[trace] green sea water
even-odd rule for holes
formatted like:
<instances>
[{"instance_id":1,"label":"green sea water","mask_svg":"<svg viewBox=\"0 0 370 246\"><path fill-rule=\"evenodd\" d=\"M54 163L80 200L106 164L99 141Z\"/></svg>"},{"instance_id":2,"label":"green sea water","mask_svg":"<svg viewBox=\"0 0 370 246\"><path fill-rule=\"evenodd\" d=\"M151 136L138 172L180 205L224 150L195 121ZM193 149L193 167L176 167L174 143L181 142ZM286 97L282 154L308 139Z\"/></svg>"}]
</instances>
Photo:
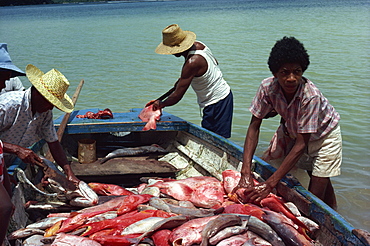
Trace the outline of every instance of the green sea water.
<instances>
[{"instance_id":1,"label":"green sea water","mask_svg":"<svg viewBox=\"0 0 370 246\"><path fill-rule=\"evenodd\" d=\"M71 97L80 80L84 79L85 83L75 109L96 108L108 108L116 112L125 112L132 108L141 108L150 100L159 97L173 85L180 74L183 58L157 54L153 51L161 41L161 29L170 24L177 23L185 30L191 30L197 34L197 38L209 46L219 62L225 78L232 88L235 99L232 136L231 140L242 145L251 116L248 108L261 80L271 75L267 66L268 55L275 42L285 36L294 36L304 44L310 56L311 63L304 75L314 82L340 114L343 139L343 155L342 174L332 179L338 200L338 212L356 227L370 231L370 161L370 119L369 115L370 97L369 69L370 47L370 20L369 1L316 1L233 0L229 1L203 0L184 1L121 2L26 6L0 8L0 42L6 42L14 63L22 69L31 62L45 72L53 68L60 70L72 84L68 92ZM200 125L200 113L194 92L190 88L180 103L164 110ZM256 155L260 155L267 146L278 125L279 117L263 121L258 149ZM305 186L307 181L306 174L295 172ZM31 86L25 76L22 80L26 87ZM55 117L62 115L60 111L54 110Z\"/></svg>"}]
</instances>

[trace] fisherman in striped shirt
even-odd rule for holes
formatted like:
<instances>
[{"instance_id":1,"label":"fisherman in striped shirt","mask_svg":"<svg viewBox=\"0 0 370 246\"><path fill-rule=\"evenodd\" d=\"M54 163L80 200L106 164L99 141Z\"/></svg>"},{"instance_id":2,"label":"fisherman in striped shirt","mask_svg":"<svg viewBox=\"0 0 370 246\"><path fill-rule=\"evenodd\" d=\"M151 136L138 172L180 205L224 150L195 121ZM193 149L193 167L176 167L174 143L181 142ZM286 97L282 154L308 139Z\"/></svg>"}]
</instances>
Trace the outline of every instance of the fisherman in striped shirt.
<instances>
[{"instance_id":1,"label":"fisherman in striped shirt","mask_svg":"<svg viewBox=\"0 0 370 246\"><path fill-rule=\"evenodd\" d=\"M250 110L252 117L245 140L243 157L242 178L237 188L243 187L247 188L242 199L247 202L254 201L258 202L269 194L282 178L295 166L305 169L310 176L309 191L336 210L336 200L334 190L329 177L339 176L342 159L342 142L339 124L339 114L313 83L302 75L309 65L309 56L302 43L293 37L285 37L275 43L271 51L268 64L273 76L263 80L251 104ZM281 123L262 159L269 160L283 158L281 165L265 182L253 187L251 172L251 166L253 155L257 146L261 123L263 119L273 115L271 111L281 116Z\"/></svg>"}]
</instances>

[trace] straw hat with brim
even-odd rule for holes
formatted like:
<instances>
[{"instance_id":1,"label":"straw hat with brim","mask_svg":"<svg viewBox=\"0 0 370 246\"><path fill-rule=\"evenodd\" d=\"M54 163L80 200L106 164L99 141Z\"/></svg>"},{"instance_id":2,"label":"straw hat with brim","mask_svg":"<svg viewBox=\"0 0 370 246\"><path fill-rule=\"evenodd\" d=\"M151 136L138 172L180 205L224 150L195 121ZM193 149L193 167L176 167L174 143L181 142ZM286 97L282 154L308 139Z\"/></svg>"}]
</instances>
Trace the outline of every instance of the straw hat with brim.
<instances>
[{"instance_id":1,"label":"straw hat with brim","mask_svg":"<svg viewBox=\"0 0 370 246\"><path fill-rule=\"evenodd\" d=\"M196 34L194 32L188 31L184 31L176 24L172 24L163 29L162 33L162 37L163 37L162 41L157 47L155 51L156 53L161 54L177 54L182 52L188 49L193 45L196 38Z\"/></svg>"},{"instance_id":2,"label":"straw hat with brim","mask_svg":"<svg viewBox=\"0 0 370 246\"><path fill-rule=\"evenodd\" d=\"M69 96L66 93L68 88L70 84L64 75L57 70L53 69L48 72L44 74L43 72L33 65L29 64L26 68L26 74L29 80L39 93L44 97L57 108L67 113L71 113L74 108L73 103Z\"/></svg>"},{"instance_id":3,"label":"straw hat with brim","mask_svg":"<svg viewBox=\"0 0 370 246\"><path fill-rule=\"evenodd\" d=\"M12 63L10 56L8 52L7 45L6 43L0 43L0 71L8 71L8 70L12 72L11 77L23 76L27 75L24 72Z\"/></svg>"}]
</instances>

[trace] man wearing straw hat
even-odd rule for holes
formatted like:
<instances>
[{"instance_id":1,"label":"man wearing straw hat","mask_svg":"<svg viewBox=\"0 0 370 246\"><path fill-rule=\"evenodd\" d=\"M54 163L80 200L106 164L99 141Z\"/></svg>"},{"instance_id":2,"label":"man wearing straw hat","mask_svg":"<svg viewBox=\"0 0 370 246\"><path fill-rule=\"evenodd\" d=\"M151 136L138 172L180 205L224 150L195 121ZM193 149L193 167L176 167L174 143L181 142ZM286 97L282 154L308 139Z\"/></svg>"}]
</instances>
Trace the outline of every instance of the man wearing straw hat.
<instances>
[{"instance_id":1,"label":"man wearing straw hat","mask_svg":"<svg viewBox=\"0 0 370 246\"><path fill-rule=\"evenodd\" d=\"M216 59L209 48L203 43L196 40L196 33L189 31L183 31L177 24L173 24L166 27L162 32L163 39L154 52L161 54L171 54L177 57L183 56L185 59L180 77L175 84L174 88L165 94L169 94L168 98L164 100L151 100L146 106L153 104L153 109L155 110L174 105L180 101L189 87L191 85L197 96L198 103L202 112L202 119L201 126L228 139L231 135L231 129L233 109L233 96L230 87L224 79Z\"/></svg>"},{"instance_id":2,"label":"man wearing straw hat","mask_svg":"<svg viewBox=\"0 0 370 246\"><path fill-rule=\"evenodd\" d=\"M43 138L47 142L51 153L56 163L62 167L68 179L76 183L79 181L75 176L70 166L64 151L59 141L54 127L52 109L55 107L67 113L72 112L74 107L72 101L66 93L69 86L69 82L62 73L55 69L51 70L45 74L35 66L29 64L26 68L26 75L33 86L25 91L14 91L6 93L0 96L0 137L4 142L18 145L27 148ZM14 156L7 155L5 158L6 163L10 163Z\"/></svg>"},{"instance_id":3,"label":"man wearing straw hat","mask_svg":"<svg viewBox=\"0 0 370 246\"><path fill-rule=\"evenodd\" d=\"M36 160L37 161L41 161L38 155L35 154L32 150L8 143L3 143L0 139L0 216L1 220L0 227L0 244L2 244L4 240L6 233L9 221L13 210L13 205L11 201L12 192L11 191L10 181L6 166L3 157L3 152L15 154L26 163L32 163ZM0 43L0 91L6 87L6 82L13 78L17 76L25 76L26 74L16 66L13 64L8 51L6 43ZM0 121L1 125L4 121Z\"/></svg>"}]
</instances>

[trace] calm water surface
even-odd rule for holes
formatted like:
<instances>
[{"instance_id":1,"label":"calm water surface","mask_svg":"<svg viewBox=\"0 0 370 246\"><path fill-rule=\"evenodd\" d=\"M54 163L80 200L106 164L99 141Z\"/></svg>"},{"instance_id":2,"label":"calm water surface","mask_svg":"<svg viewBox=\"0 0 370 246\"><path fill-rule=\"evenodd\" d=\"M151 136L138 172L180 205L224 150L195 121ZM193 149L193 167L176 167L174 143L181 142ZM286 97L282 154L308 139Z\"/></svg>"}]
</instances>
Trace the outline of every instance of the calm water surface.
<instances>
[{"instance_id":1,"label":"calm water surface","mask_svg":"<svg viewBox=\"0 0 370 246\"><path fill-rule=\"evenodd\" d=\"M310 56L311 64L304 75L316 84L341 115L341 125L343 137L343 157L342 174L332 179L336 191L340 213L354 226L370 231L370 171L369 158L370 120L369 116L370 94L369 86L370 26L369 1L315 0L310 1L302 0L290 1L256 0L252 1L240 0L222 1L200 0L186 1L48 5L36 6L0 7L0 42L7 42L13 62L22 69L31 62L45 72L53 68L60 70L69 80L71 84L68 94L72 96L79 81L84 78L85 83L75 109L92 108L108 108L117 112L124 112L132 108L142 108L149 100L159 97L175 83L181 70L183 58L156 54L154 50L161 40L161 29L170 24L177 23L185 30L195 31L198 39L206 43L217 57L225 77L232 88L235 100L235 107L231 140L242 145L251 116L248 108L261 80L271 75L267 66L268 55L275 42L285 36L294 36L303 42ZM190 89L180 103L165 110L197 124L201 122L194 92ZM257 156L265 149L278 125L278 117L263 122ZM306 174L295 173L306 187ZM59 111L54 110L55 117L63 114ZM25 85L30 86L26 78L22 78Z\"/></svg>"}]
</instances>

